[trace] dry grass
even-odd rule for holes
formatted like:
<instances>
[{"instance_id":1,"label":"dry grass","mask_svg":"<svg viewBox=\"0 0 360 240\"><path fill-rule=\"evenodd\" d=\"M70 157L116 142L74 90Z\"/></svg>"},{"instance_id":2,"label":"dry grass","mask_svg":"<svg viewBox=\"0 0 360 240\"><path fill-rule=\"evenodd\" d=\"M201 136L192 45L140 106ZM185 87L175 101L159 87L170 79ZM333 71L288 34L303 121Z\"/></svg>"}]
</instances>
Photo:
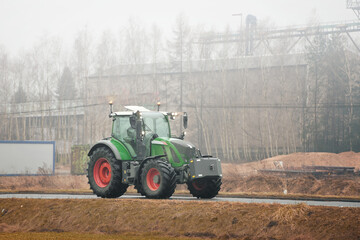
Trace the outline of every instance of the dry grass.
<instances>
[{"instance_id":1,"label":"dry grass","mask_svg":"<svg viewBox=\"0 0 360 240\"><path fill-rule=\"evenodd\" d=\"M293 223L296 223L296 219L302 218L307 219L307 216L306 216L309 212L309 206L305 204L300 204L293 206L291 205L287 205L280 208L276 210L272 216L272 217L276 222L280 222L288 224L293 231L296 227L297 226Z\"/></svg>"},{"instance_id":2,"label":"dry grass","mask_svg":"<svg viewBox=\"0 0 360 240\"><path fill-rule=\"evenodd\" d=\"M0 177L0 189L16 190L21 191L37 191L46 190L67 189L88 190L90 185L88 185L86 176L79 176L59 175L54 176L11 176L7 177L5 176Z\"/></svg>"},{"instance_id":3,"label":"dry grass","mask_svg":"<svg viewBox=\"0 0 360 240\"><path fill-rule=\"evenodd\" d=\"M170 239L166 236L161 236L157 234L138 234L134 233L130 234L129 233L125 234L100 234L88 233L66 232L59 233L57 232L20 232L16 233L0 233L0 240L18 239L27 240L40 240L38 239L47 240L52 240L56 239L67 240L105 240L103 239L110 240L141 240L145 239L154 240L166 240ZM185 240L202 239L200 238L175 237L171 239L178 240Z\"/></svg>"},{"instance_id":4,"label":"dry grass","mask_svg":"<svg viewBox=\"0 0 360 240\"><path fill-rule=\"evenodd\" d=\"M6 213L0 217L0 232L10 233L15 232L37 232L111 234L119 235L130 234L139 234L143 236L151 235L173 237L197 237L221 239L233 238L238 239L354 239L360 238L360 208L352 208L317 207L304 205L252 204L217 202L182 201L168 200L137 200L115 199L69 200L21 199L0 199L0 209L6 209Z\"/></svg>"},{"instance_id":5,"label":"dry grass","mask_svg":"<svg viewBox=\"0 0 360 240\"><path fill-rule=\"evenodd\" d=\"M348 196L326 195L296 194L289 193L291 194L275 193L269 192L265 193L259 192L261 193L247 192L235 192L231 193L222 193L217 196L224 197L249 198L258 198L279 199L301 200L316 200L337 201L360 201L360 196Z\"/></svg>"}]
</instances>

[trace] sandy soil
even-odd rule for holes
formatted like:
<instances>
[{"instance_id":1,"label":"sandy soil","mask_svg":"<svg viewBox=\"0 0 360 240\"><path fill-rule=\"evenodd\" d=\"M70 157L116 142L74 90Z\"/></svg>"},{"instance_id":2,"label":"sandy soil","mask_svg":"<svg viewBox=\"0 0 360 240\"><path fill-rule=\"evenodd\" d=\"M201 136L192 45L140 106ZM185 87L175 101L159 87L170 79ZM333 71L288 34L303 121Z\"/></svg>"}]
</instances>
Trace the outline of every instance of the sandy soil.
<instances>
[{"instance_id":1,"label":"sandy soil","mask_svg":"<svg viewBox=\"0 0 360 240\"><path fill-rule=\"evenodd\" d=\"M295 205L263 204L252 204L217 202L150 200L105 199L71 200L20 199L0 199L0 207L2 212L0 216L0 232L4 233L21 232L53 232L57 233L68 232L103 234L127 234L136 233L144 235L158 234L162 236L177 237L198 237L220 239L358 239L360 235L360 208L352 208L316 207L303 204Z\"/></svg>"},{"instance_id":2,"label":"sandy soil","mask_svg":"<svg viewBox=\"0 0 360 240\"><path fill-rule=\"evenodd\" d=\"M280 162L282 162L283 169L302 169L303 166L332 166L351 167L355 167L355 171L359 171L360 167L360 153L350 152L345 152L337 154L333 153L324 153L310 152L308 153L295 153L287 155L281 155L259 161L249 163L239 164L222 164L224 172L224 175L230 175L234 174L239 175L246 175L257 174L257 170L264 169L281 169Z\"/></svg>"}]
</instances>

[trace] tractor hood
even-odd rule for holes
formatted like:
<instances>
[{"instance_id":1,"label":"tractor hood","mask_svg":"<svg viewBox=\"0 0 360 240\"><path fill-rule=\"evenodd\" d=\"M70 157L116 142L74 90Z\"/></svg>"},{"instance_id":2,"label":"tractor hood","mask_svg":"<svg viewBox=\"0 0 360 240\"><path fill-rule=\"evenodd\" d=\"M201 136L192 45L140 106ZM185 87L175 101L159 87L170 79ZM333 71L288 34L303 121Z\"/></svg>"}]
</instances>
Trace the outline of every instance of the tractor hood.
<instances>
[{"instance_id":1,"label":"tractor hood","mask_svg":"<svg viewBox=\"0 0 360 240\"><path fill-rule=\"evenodd\" d=\"M197 152L196 147L192 143L176 138L170 138L170 141L174 146L181 154L185 154L187 159L193 157L195 157L195 155Z\"/></svg>"},{"instance_id":2,"label":"tractor hood","mask_svg":"<svg viewBox=\"0 0 360 240\"><path fill-rule=\"evenodd\" d=\"M168 145L174 152L174 154L179 155L177 156L181 158L186 162L194 158L199 158L200 156L200 152L192 143L176 138L156 138L152 143L152 144L161 145Z\"/></svg>"},{"instance_id":3,"label":"tractor hood","mask_svg":"<svg viewBox=\"0 0 360 240\"><path fill-rule=\"evenodd\" d=\"M195 158L200 157L200 154L196 147L191 143L180 139L174 138L170 138L170 141L172 145L176 148L181 155L185 157L186 160L190 160L191 158Z\"/></svg>"}]
</instances>

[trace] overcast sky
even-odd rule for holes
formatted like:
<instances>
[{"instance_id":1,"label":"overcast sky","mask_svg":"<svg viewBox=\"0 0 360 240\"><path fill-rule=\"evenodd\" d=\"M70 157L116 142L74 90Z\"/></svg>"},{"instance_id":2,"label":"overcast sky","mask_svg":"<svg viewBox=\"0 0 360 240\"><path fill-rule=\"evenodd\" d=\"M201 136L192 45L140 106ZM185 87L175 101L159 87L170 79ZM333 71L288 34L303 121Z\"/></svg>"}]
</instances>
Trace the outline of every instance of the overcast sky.
<instances>
[{"instance_id":1,"label":"overcast sky","mask_svg":"<svg viewBox=\"0 0 360 240\"><path fill-rule=\"evenodd\" d=\"M241 18L232 16L232 14L243 13L243 24L246 14L253 14L260 20L267 20L278 26L295 25L302 25L314 18L321 22L343 21L357 19L352 10L346 9L346 0L245 0L125 0L4 0L0 0L0 46L3 45L9 52L13 53L30 47L44 35L61 37L65 43L73 40L77 31L86 27L95 35L109 29L116 33L121 27L126 25L130 17L134 18L146 26L150 26L155 23L166 33L170 33L176 17L183 12L191 25L202 24L206 26L214 26L218 31L228 24L233 31L240 26Z\"/></svg>"}]
</instances>

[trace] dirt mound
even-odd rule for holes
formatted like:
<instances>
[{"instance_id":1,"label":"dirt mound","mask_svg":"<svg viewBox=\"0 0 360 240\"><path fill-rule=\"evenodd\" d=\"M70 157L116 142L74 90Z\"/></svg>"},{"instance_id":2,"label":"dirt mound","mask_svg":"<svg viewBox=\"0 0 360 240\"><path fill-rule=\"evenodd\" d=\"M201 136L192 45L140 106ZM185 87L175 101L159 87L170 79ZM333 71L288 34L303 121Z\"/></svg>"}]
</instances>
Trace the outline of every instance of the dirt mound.
<instances>
[{"instance_id":1,"label":"dirt mound","mask_svg":"<svg viewBox=\"0 0 360 240\"><path fill-rule=\"evenodd\" d=\"M222 192L263 193L273 193L282 194L285 192L289 194L323 195L350 196L360 196L360 177L348 178L344 177L338 178L333 178L331 177L318 179L310 175L305 175L300 177L290 178L279 177L279 176L263 175L242 176L223 179Z\"/></svg>"},{"instance_id":2,"label":"dirt mound","mask_svg":"<svg viewBox=\"0 0 360 240\"><path fill-rule=\"evenodd\" d=\"M283 193L285 190L287 193L302 194L329 195L350 196L360 196L360 177L352 176L347 176L327 177L318 179L311 175L296 175L289 177L278 176L267 174L261 174L258 170L267 169L300 169L304 166L332 166L355 167L355 171L359 171L360 165L360 153L350 152L339 153L341 154L327 153L295 153L287 155L282 155L266 159L260 161L242 164L222 164L224 180L223 178L222 192L241 192L272 193Z\"/></svg>"},{"instance_id":3,"label":"dirt mound","mask_svg":"<svg viewBox=\"0 0 360 240\"><path fill-rule=\"evenodd\" d=\"M304 239L356 239L360 236L359 220L360 208L315 207L303 204L293 205L265 204L252 204L221 202L214 202L154 200L100 199L91 199L83 200L77 199L57 200L35 199L0 199L0 209L6 209L7 213L0 218L1 223L4 227L2 232L12 232L14 228L22 232L75 232L113 234L137 233L150 235L154 233L170 237L199 237L221 239L302 239L306 236L312 236Z\"/></svg>"},{"instance_id":4,"label":"dirt mound","mask_svg":"<svg viewBox=\"0 0 360 240\"><path fill-rule=\"evenodd\" d=\"M240 164L222 164L224 172L224 175L240 174L245 175L256 174L257 170L266 169L277 169L281 168L286 169L300 169L304 166L332 166L351 167L355 167L355 171L359 171L360 167L360 153L350 152L345 152L337 154L333 153L315 152L308 153L295 153L287 155L281 155L259 161L255 162Z\"/></svg>"}]
</instances>

